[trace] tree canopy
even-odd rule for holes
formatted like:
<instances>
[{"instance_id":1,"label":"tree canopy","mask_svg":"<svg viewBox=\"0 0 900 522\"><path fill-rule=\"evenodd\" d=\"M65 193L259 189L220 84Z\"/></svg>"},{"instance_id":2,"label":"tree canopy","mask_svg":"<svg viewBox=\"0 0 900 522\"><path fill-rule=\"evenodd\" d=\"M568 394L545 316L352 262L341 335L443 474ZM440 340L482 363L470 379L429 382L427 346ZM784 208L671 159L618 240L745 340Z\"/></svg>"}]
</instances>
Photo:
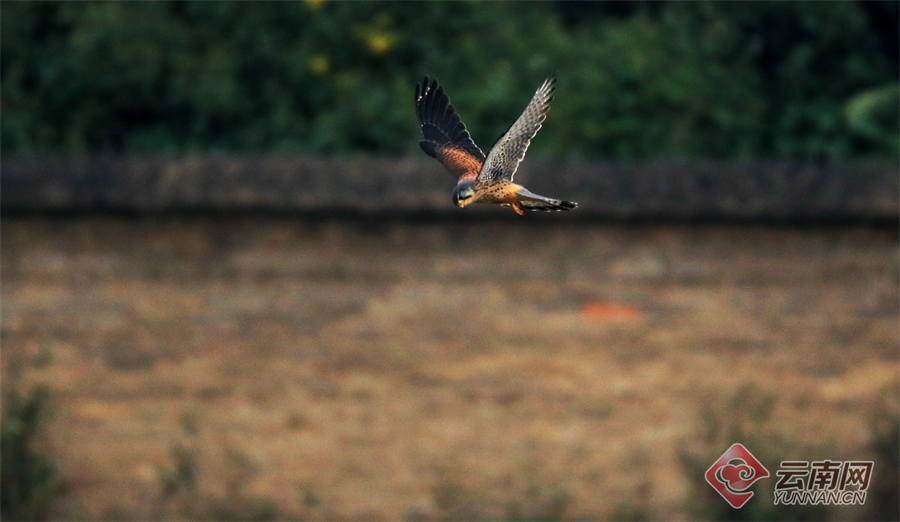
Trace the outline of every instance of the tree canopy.
<instances>
[{"instance_id":1,"label":"tree canopy","mask_svg":"<svg viewBox=\"0 0 900 522\"><path fill-rule=\"evenodd\" d=\"M899 156L898 2L575 2L533 3L487 2L369 3L308 0L299 2L5 2L0 16L1 138L5 152L217 153L222 152L394 155L412 153L419 140L412 100L415 83L427 74L441 81L478 144L486 150L517 116L546 75L556 72L560 80L555 103L532 151L559 158L783 158L838 160Z\"/></svg>"}]
</instances>

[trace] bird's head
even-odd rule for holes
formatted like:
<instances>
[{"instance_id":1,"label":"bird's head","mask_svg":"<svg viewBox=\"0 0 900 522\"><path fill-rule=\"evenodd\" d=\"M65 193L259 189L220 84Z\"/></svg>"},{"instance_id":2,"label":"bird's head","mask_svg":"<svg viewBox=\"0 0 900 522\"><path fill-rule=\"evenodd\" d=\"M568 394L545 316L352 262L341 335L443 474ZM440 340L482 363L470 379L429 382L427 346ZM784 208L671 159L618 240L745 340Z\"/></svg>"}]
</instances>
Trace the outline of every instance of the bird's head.
<instances>
[{"instance_id":1,"label":"bird's head","mask_svg":"<svg viewBox=\"0 0 900 522\"><path fill-rule=\"evenodd\" d=\"M453 192L453 200L454 204L460 207L464 207L473 201L475 183L474 180L466 180L459 183L455 188Z\"/></svg>"}]
</instances>

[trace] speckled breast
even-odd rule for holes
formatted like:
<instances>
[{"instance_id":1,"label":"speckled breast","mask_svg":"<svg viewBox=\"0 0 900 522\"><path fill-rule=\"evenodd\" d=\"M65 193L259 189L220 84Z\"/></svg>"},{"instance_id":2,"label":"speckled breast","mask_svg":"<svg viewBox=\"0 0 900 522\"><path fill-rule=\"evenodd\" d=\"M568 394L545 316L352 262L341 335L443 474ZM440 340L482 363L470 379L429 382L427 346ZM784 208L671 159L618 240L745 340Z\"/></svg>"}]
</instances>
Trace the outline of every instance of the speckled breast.
<instances>
[{"instance_id":1,"label":"speckled breast","mask_svg":"<svg viewBox=\"0 0 900 522\"><path fill-rule=\"evenodd\" d=\"M513 183L504 181L500 182L490 182L476 187L476 202L481 203L507 203L516 201L515 194L520 187Z\"/></svg>"}]
</instances>

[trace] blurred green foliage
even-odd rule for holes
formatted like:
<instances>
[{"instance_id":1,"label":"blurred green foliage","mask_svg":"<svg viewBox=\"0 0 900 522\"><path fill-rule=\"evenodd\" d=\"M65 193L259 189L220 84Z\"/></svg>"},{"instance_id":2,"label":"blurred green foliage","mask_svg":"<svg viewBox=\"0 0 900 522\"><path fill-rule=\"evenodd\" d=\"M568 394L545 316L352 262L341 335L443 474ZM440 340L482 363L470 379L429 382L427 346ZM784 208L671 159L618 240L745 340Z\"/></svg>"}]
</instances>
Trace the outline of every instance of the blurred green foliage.
<instances>
[{"instance_id":1,"label":"blurred green foliage","mask_svg":"<svg viewBox=\"0 0 900 522\"><path fill-rule=\"evenodd\" d=\"M898 156L898 2L686 2L514 3L502 2L364 3L309 0L298 2L4 2L1 15L2 142L6 152L237 152L406 154L417 152L418 135L412 101L414 84L426 74L440 79L483 149L515 119L545 75L555 70L560 79L557 101L534 148L539 154L573 158L752 157L841 160L875 156L894 158Z\"/></svg>"},{"instance_id":2,"label":"blurred green foliage","mask_svg":"<svg viewBox=\"0 0 900 522\"><path fill-rule=\"evenodd\" d=\"M48 520L52 505L61 491L61 484L56 465L51 458L37 448L41 440L50 405L49 391L44 388L37 388L25 395L14 387L4 390L2 417L0 421L0 464L0 516L5 520Z\"/></svg>"}]
</instances>

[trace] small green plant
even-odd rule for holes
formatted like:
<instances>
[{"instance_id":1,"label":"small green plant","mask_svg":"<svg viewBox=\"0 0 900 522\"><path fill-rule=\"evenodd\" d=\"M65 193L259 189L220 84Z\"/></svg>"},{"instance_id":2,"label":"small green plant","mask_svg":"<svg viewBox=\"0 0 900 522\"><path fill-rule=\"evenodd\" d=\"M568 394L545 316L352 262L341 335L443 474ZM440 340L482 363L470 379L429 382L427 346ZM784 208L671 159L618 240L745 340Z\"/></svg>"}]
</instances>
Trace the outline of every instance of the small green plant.
<instances>
[{"instance_id":1,"label":"small green plant","mask_svg":"<svg viewBox=\"0 0 900 522\"><path fill-rule=\"evenodd\" d=\"M38 449L42 428L47 417L50 404L49 390L39 387L24 395L13 387L5 392L0 433L0 511L0 518L7 520L44 520L48 518L53 503L62 490L58 470L52 459Z\"/></svg>"},{"instance_id":2,"label":"small green plant","mask_svg":"<svg viewBox=\"0 0 900 522\"><path fill-rule=\"evenodd\" d=\"M432 493L433 501L437 509L439 520L475 520L485 518L483 502L477 492L468 490L455 476L442 473L441 478L432 486Z\"/></svg>"},{"instance_id":3,"label":"small green plant","mask_svg":"<svg viewBox=\"0 0 900 522\"><path fill-rule=\"evenodd\" d=\"M202 447L198 440L201 428L196 415L186 412L179 419L181 438L170 447L171 464L160 468L158 474L161 490L157 517L162 519L179 518L229 521L234 520L265 521L278 519L278 506L270 499L253 495L246 491L245 485L256 471L248 458L236 448L227 448L227 463L219 470L227 492L224 497L212 497L202 493L200 486L202 477L198 463L202 455Z\"/></svg>"},{"instance_id":4,"label":"small green plant","mask_svg":"<svg viewBox=\"0 0 900 522\"><path fill-rule=\"evenodd\" d=\"M167 468L160 470L160 476L162 484L162 493L164 499L170 499L182 492L187 492L196 489L196 476L195 455L191 450L181 445L175 445L169 450L173 460L173 465Z\"/></svg>"},{"instance_id":5,"label":"small green plant","mask_svg":"<svg viewBox=\"0 0 900 522\"><path fill-rule=\"evenodd\" d=\"M876 422L873 430L875 435L871 446L872 458L879 471L873 475L873 482L869 488L870 496L867 502L869 513L868 518L872 520L900 520L900 417L892 414L881 420Z\"/></svg>"},{"instance_id":6,"label":"small green plant","mask_svg":"<svg viewBox=\"0 0 900 522\"><path fill-rule=\"evenodd\" d=\"M555 482L542 482L537 473L531 469L524 474L524 488L511 491L499 496L494 496L476 487L466 485L458 478L458 471L438 468L438 479L432 487L432 497L436 512L430 513L422 507L413 505L406 508L401 515L404 520L410 521L434 519L441 520L490 520L494 519L512 521L546 521L563 519L572 497L570 491L562 485Z\"/></svg>"},{"instance_id":7,"label":"small green plant","mask_svg":"<svg viewBox=\"0 0 900 522\"><path fill-rule=\"evenodd\" d=\"M897 520L900 515L900 436L900 418L895 414L879 415L872 423L872 441L867 451L875 466L865 505L856 508L821 504L774 505L773 486L755 488L755 497L741 509L732 509L702 478L716 457L733 442L740 441L752 449L755 456L761 461L776 466L787 454L802 460L811 456L843 460L849 457L839 453L838 449L823 441L813 446L806 446L796 441L786 440L778 434L767 431L764 427L776 402L774 395L752 385L745 385L718 404L712 404L700 414L700 437L696 446L680 456L692 489L690 509L694 518L708 520L834 520L849 519L878 520ZM777 470L770 467L769 472L774 474Z\"/></svg>"},{"instance_id":8,"label":"small green plant","mask_svg":"<svg viewBox=\"0 0 900 522\"><path fill-rule=\"evenodd\" d=\"M773 454L774 447L793 455L794 450L786 451L793 443L780 440L777 435L768 433L762 428L767 422L777 400L774 395L749 383L738 388L734 393L719 404L712 404L700 412L700 435L697 447L681 453L680 459L690 481L692 491L689 509L695 519L740 521L747 520L829 520L829 510L823 505L774 506L772 489L756 487L754 500L740 509L733 509L703 479L707 470L723 451L735 442L740 442L752 449L754 456L762 462L770 463L779 461L780 455Z\"/></svg>"},{"instance_id":9,"label":"small green plant","mask_svg":"<svg viewBox=\"0 0 900 522\"><path fill-rule=\"evenodd\" d=\"M525 499L512 502L506 507L506 519L510 521L540 521L559 520L563 518L565 511L571 500L571 493L562 487L555 485L540 484L532 480L526 488Z\"/></svg>"}]
</instances>

